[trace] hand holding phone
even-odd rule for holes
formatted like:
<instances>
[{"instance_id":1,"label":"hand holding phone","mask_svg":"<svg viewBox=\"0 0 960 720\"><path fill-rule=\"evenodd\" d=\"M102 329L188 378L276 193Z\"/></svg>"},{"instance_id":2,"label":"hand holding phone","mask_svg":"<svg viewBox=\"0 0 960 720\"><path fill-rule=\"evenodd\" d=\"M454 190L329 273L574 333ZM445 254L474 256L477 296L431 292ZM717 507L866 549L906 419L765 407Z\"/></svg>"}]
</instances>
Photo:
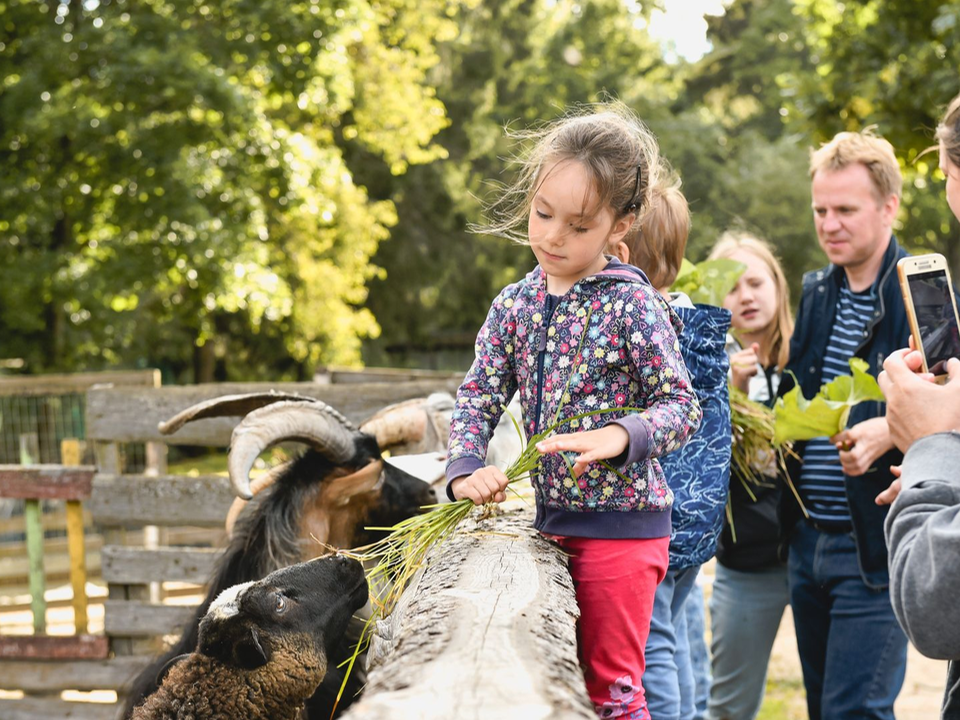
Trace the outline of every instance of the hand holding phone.
<instances>
[{"instance_id":1,"label":"hand holding phone","mask_svg":"<svg viewBox=\"0 0 960 720\"><path fill-rule=\"evenodd\" d=\"M960 326L953 288L945 258L938 253L903 258L897 262L898 275L915 347L920 352L923 362L922 371L932 373L939 383L946 379L946 363L952 357L960 358Z\"/></svg>"}]
</instances>

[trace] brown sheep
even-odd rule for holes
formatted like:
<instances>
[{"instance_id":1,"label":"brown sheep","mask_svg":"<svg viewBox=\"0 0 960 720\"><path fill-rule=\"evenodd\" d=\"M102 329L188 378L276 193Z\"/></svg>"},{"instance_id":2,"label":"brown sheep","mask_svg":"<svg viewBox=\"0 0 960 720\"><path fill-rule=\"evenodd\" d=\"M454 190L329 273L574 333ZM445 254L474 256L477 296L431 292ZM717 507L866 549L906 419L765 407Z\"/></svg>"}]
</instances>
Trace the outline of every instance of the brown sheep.
<instances>
[{"instance_id":1,"label":"brown sheep","mask_svg":"<svg viewBox=\"0 0 960 720\"><path fill-rule=\"evenodd\" d=\"M367 602L368 589L361 564L342 555L331 555L277 570L261 580L234 586L217 595L200 623L198 649L176 662L166 675L160 688L132 713L135 720L230 720L237 718L272 720L295 720L324 677L335 650L346 632L351 616Z\"/></svg>"}]
</instances>

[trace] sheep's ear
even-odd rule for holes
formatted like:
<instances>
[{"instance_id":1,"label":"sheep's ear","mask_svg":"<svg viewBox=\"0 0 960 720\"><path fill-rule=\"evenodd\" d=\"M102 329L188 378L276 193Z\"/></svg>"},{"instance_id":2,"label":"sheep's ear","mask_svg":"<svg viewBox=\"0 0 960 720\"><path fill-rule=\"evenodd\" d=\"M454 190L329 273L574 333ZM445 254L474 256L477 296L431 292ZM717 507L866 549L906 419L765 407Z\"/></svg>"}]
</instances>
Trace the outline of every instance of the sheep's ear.
<instances>
[{"instance_id":1,"label":"sheep's ear","mask_svg":"<svg viewBox=\"0 0 960 720\"><path fill-rule=\"evenodd\" d=\"M255 669L264 665L268 662L269 658L267 653L260 643L257 632L255 628L250 628L248 632L238 638L233 648L233 659L236 666L249 670Z\"/></svg>"},{"instance_id":2,"label":"sheep's ear","mask_svg":"<svg viewBox=\"0 0 960 720\"><path fill-rule=\"evenodd\" d=\"M226 664L248 670L253 670L267 663L269 659L269 655L260 642L256 629L236 622L225 622L221 621L207 626L201 636L199 651L203 654L216 659Z\"/></svg>"}]
</instances>

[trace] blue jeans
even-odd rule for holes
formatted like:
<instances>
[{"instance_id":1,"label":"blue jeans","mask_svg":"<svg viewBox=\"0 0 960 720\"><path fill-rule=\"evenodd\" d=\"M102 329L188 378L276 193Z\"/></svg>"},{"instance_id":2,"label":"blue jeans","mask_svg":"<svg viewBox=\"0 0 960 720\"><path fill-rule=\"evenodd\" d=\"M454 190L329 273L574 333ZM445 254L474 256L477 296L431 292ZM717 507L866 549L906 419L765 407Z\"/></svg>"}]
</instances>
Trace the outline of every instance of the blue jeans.
<instances>
[{"instance_id":1,"label":"blue jeans","mask_svg":"<svg viewBox=\"0 0 960 720\"><path fill-rule=\"evenodd\" d=\"M894 719L893 705L903 683L906 668L907 638L896 621L887 590L873 590L863 582L859 568L854 538L851 533L823 533L801 520L791 540L788 566L791 597L810 720Z\"/></svg>"},{"instance_id":2,"label":"blue jeans","mask_svg":"<svg viewBox=\"0 0 960 720\"><path fill-rule=\"evenodd\" d=\"M706 716L711 681L710 672L710 658L707 650L705 636L705 611L703 590L699 582L695 582L686 600L685 607L690 663L693 677L694 693L694 720L703 720Z\"/></svg>"},{"instance_id":3,"label":"blue jeans","mask_svg":"<svg viewBox=\"0 0 960 720\"><path fill-rule=\"evenodd\" d=\"M668 570L664 580L657 586L649 636L646 644L643 683L651 720L693 720L695 712L694 705L694 682L690 659L685 607L685 602L695 582L699 566L679 570Z\"/></svg>"},{"instance_id":4,"label":"blue jeans","mask_svg":"<svg viewBox=\"0 0 960 720\"><path fill-rule=\"evenodd\" d=\"M711 645L713 681L710 690L708 719L713 720L753 720L759 712L764 696L768 663L784 611L789 602L787 567L779 566L748 572L730 569L717 562L710 606L712 637Z\"/></svg>"}]
</instances>

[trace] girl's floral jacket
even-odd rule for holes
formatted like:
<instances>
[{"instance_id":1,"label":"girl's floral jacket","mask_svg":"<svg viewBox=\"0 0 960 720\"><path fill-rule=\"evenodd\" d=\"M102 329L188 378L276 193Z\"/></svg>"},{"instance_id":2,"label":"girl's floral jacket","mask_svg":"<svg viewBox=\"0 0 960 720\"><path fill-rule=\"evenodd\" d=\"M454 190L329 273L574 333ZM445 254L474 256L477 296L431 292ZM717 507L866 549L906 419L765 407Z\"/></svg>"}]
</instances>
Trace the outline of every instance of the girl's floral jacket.
<instances>
[{"instance_id":1,"label":"girl's floral jacket","mask_svg":"<svg viewBox=\"0 0 960 720\"><path fill-rule=\"evenodd\" d=\"M563 536L606 538L652 538L670 535L672 497L656 457L681 447L698 427L702 413L679 351L677 335L683 324L637 269L614 260L602 271L579 281L562 297L548 295L544 274L538 266L525 279L504 289L495 299L476 341L476 358L459 391L451 423L447 472L448 482L483 467L488 443L504 407L518 389L528 438L561 421L558 432L587 431L615 421L627 430L631 440L623 456L610 460L611 470L595 462L575 481L560 454L544 455L532 479L538 501L535 527L545 533ZM601 409L633 407L642 411L628 409L571 420L582 413Z\"/></svg>"}]
</instances>

